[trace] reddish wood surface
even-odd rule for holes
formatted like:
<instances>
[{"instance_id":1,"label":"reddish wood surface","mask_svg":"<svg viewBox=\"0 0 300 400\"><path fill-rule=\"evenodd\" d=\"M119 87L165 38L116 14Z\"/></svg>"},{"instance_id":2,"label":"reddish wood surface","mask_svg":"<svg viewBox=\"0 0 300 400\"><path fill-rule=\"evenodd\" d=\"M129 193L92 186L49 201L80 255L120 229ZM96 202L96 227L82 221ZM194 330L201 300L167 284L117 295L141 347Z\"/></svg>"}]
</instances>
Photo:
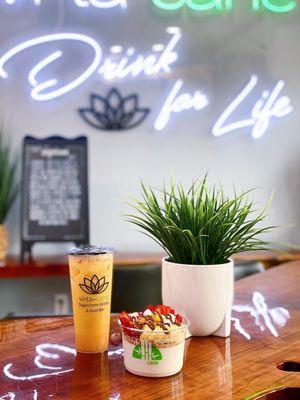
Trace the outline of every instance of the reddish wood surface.
<instances>
[{"instance_id":1,"label":"reddish wood surface","mask_svg":"<svg viewBox=\"0 0 300 400\"><path fill-rule=\"evenodd\" d=\"M67 256L63 257L44 257L40 259L25 263L26 264L21 263L19 259L15 258L9 258L4 265L0 266L0 278L27 278L38 277L61 276L69 276L69 269L67 260ZM116 253L114 256L114 266L118 267L127 266L147 265L156 264L160 264L161 260L164 255L160 253Z\"/></svg>"},{"instance_id":2,"label":"reddish wood surface","mask_svg":"<svg viewBox=\"0 0 300 400\"><path fill-rule=\"evenodd\" d=\"M236 282L232 336L226 339L212 337L187 339L186 344L186 357L183 370L178 375L168 378L154 379L137 377L125 371L120 347L111 346L107 355L75 355L71 352L74 347L72 318L58 318L14 320L0 322L0 398L8 399L8 392L15 394L15 399L69 399L82 400L93 399L136 400L165 399L242 400L257 392L281 386L300 387L300 373L280 370L275 366L285 361L300 362L300 262L293 262ZM48 358L41 351L58 354L57 358ZM117 330L116 317L112 317L112 333ZM48 344L64 346L67 348L55 350ZM45 367L53 367L61 369L50 369Z\"/></svg>"},{"instance_id":3,"label":"reddish wood surface","mask_svg":"<svg viewBox=\"0 0 300 400\"><path fill-rule=\"evenodd\" d=\"M37 277L60 276L68 276L69 272L67 261L67 256L63 257L46 257L23 264L16 258L9 258L5 264L0 267L0 279L9 278L30 278ZM249 252L237 254L233 256L234 262L253 262L258 261L263 263L267 268L273 266L286 262L300 259L300 252L277 252L264 251L260 252ZM114 263L115 267L130 266L148 265L155 264L160 264L164 254L162 253L116 253L114 259Z\"/></svg>"},{"instance_id":4,"label":"reddish wood surface","mask_svg":"<svg viewBox=\"0 0 300 400\"><path fill-rule=\"evenodd\" d=\"M289 250L283 251L264 251L250 252L238 253L233 256L234 262L259 262L263 263L266 268L270 268L270 267L279 265L283 263L300 260L300 251L287 251Z\"/></svg>"}]
</instances>

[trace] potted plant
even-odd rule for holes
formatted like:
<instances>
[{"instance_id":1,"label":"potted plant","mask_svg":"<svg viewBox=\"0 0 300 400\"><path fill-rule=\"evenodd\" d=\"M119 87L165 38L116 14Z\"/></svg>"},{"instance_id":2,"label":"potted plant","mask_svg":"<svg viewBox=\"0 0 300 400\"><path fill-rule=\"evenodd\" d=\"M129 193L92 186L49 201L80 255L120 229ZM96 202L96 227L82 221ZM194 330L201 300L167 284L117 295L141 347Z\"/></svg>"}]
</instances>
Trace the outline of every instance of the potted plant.
<instances>
[{"instance_id":1,"label":"potted plant","mask_svg":"<svg viewBox=\"0 0 300 400\"><path fill-rule=\"evenodd\" d=\"M249 192L245 192L240 195L235 194L231 199L225 195L222 187L216 187L208 188L206 176L203 180L193 182L189 189L185 190L182 185L172 182L169 188L165 187L159 190L145 187L142 183L142 201L135 199L131 205L138 212L133 215L128 215L128 220L136 225L162 247L168 255L162 262L162 289L163 303L171 305L190 321L190 335L197 336L213 335L227 337L230 333L234 280L232 255L238 252L266 249L267 243L260 238L260 234L267 232L271 227L258 227L259 223L265 219L265 209L257 215L254 204L246 198Z\"/></svg>"},{"instance_id":2,"label":"potted plant","mask_svg":"<svg viewBox=\"0 0 300 400\"><path fill-rule=\"evenodd\" d=\"M18 192L19 186L16 180L17 168L18 162L17 157L13 155L10 144L5 141L0 129L0 263L4 262L6 258L8 249L8 237L7 230L4 224L8 213L15 199Z\"/></svg>"}]
</instances>

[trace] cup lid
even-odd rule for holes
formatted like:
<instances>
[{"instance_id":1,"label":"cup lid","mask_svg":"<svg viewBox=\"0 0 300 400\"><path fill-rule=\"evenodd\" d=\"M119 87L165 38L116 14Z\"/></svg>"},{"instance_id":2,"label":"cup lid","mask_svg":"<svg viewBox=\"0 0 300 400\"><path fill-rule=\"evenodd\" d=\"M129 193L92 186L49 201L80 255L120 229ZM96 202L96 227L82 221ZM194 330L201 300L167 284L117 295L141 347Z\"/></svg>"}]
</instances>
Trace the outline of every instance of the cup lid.
<instances>
[{"instance_id":1,"label":"cup lid","mask_svg":"<svg viewBox=\"0 0 300 400\"><path fill-rule=\"evenodd\" d=\"M112 249L105 247L88 246L85 246L81 247L76 247L72 248L69 252L69 255L77 255L81 256L88 255L101 255L110 254L112 253Z\"/></svg>"}]
</instances>

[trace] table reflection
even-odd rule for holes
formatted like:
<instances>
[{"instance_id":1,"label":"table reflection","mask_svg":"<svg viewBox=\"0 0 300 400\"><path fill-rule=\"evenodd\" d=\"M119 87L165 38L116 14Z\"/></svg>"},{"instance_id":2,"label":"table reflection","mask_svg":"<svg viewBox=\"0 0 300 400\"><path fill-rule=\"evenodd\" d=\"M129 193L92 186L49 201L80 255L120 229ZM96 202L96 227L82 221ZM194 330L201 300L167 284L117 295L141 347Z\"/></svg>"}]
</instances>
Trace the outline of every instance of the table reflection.
<instances>
[{"instance_id":1,"label":"table reflection","mask_svg":"<svg viewBox=\"0 0 300 400\"><path fill-rule=\"evenodd\" d=\"M94 355L78 353L75 358L75 362L74 371L72 375L71 392L71 397L78 398L84 398L92 389L93 397L97 398L110 399L110 376L109 369L108 354L92 354Z\"/></svg>"},{"instance_id":2,"label":"table reflection","mask_svg":"<svg viewBox=\"0 0 300 400\"><path fill-rule=\"evenodd\" d=\"M219 388L221 388L224 386L228 387L230 389L232 388L232 372L231 357L230 342L230 338L226 338L228 339L225 339L225 345L224 354L222 354L224 360L220 362L220 364L218 368L218 380ZM231 389L227 392L230 393Z\"/></svg>"},{"instance_id":3,"label":"table reflection","mask_svg":"<svg viewBox=\"0 0 300 400\"><path fill-rule=\"evenodd\" d=\"M28 380L31 381L35 379L39 379L51 376L58 375L73 371L73 368L63 368L63 366L59 365L61 359L64 358L64 364L66 361L66 356L72 356L72 359L76 354L76 350L72 348L65 346L57 344L41 344L36 346L36 352L37 354L34 359L33 362L38 369L47 370L47 372L33 372L29 375L21 374L14 372L15 366L11 363L6 364L3 369L4 374L7 378L18 381L24 381ZM69 363L73 363L71 359ZM54 352L50 351L54 349Z\"/></svg>"},{"instance_id":4,"label":"table reflection","mask_svg":"<svg viewBox=\"0 0 300 400\"><path fill-rule=\"evenodd\" d=\"M91 390L93 391L93 395L99 395L99 398L114 400L120 399L120 395L110 384L121 371L120 364L110 370L110 359L116 361L118 358L122 364L123 348L110 349L106 354L87 354L77 353L75 349L71 347L59 344L42 343L35 347L36 354L32 362L32 367L29 374L24 371L20 372L21 364L12 363L8 363L4 366L3 371L5 377L13 381L26 382L32 382L36 380L50 379L57 376L70 373L70 392L72 397L78 397L83 396ZM0 400L5 399L16 399L21 398L20 393L10 391L0 397ZM29 399L37 400L41 392L37 389L32 389L32 397L30 397L31 389L26 390ZM47 397L55 397L56 393L47 393ZM116 376L111 377L112 373Z\"/></svg>"},{"instance_id":5,"label":"table reflection","mask_svg":"<svg viewBox=\"0 0 300 400\"><path fill-rule=\"evenodd\" d=\"M129 387L134 397L138 398L141 378L126 372L123 361L123 348L111 346L106 354L78 354L74 348L60 343L42 343L35 346L32 358L24 360L20 357L9 359L2 366L6 387L4 392L0 391L0 400L21 399L25 398L36 400L53 397L84 398L88 393L92 393L95 398L103 398L113 400L121 400ZM189 377L183 372L164 380L165 393L169 398L178 399L185 399L185 390L193 380L200 376L217 384L212 395L218 396L225 395L227 400L232 398L233 376L231 356L231 338L223 340L215 337L208 338L191 338L186 340L185 367L187 362L192 363L193 367L189 369ZM288 310L282 307L269 307L263 294L257 291L252 294L251 302L247 304L235 304L232 308L232 319L233 329L249 341L254 337L255 331L268 332L275 337L279 337L279 330L286 325L291 316ZM53 332L57 329L66 328L62 319L42 328L38 322L31 322L26 325L26 330L29 325L31 334L45 330L48 338L53 336L48 332ZM1 332L1 342L12 341L12 336L8 333L14 331L13 320L6 330ZM150 386L150 392L156 393L158 388ZM71 326L72 320L66 319L66 326Z\"/></svg>"},{"instance_id":6,"label":"table reflection","mask_svg":"<svg viewBox=\"0 0 300 400\"><path fill-rule=\"evenodd\" d=\"M278 328L284 327L290 318L290 314L288 310L282 307L269 308L263 295L259 292L254 292L252 298L252 305L233 305L232 311L239 313L249 313L254 319L255 325L263 332L269 330L273 336L278 337L279 335ZM242 325L240 318L232 315L233 327L248 340L250 340L251 336Z\"/></svg>"}]
</instances>

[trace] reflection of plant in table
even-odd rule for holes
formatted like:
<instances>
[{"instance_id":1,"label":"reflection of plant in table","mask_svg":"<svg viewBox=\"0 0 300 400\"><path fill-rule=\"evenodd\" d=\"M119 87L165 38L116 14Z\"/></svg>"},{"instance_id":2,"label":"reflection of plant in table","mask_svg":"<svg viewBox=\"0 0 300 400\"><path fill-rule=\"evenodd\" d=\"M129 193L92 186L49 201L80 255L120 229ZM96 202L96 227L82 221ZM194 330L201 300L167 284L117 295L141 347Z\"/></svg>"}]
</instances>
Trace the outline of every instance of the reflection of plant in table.
<instances>
[{"instance_id":1,"label":"reflection of plant in table","mask_svg":"<svg viewBox=\"0 0 300 400\"><path fill-rule=\"evenodd\" d=\"M156 241L169 255L169 261L182 264L205 265L221 264L226 263L233 253L265 249L268 243L261 239L259 235L269 231L272 227L257 227L266 218L265 209L257 214L254 203L248 200L248 191L239 195L235 193L232 198L225 195L222 187L216 187L208 188L206 176L203 180L193 182L189 189L185 190L181 184L177 185L173 181L169 188L163 187L160 191L145 187L142 183L142 200L135 199L131 205L138 213L128 216L128 220L142 229L144 233Z\"/></svg>"},{"instance_id":2,"label":"reflection of plant in table","mask_svg":"<svg viewBox=\"0 0 300 400\"><path fill-rule=\"evenodd\" d=\"M19 189L19 184L17 181L17 175L18 157L14 153L12 149L10 144L5 140L1 127L0 128L0 224L3 224L10 209L18 193Z\"/></svg>"}]
</instances>

